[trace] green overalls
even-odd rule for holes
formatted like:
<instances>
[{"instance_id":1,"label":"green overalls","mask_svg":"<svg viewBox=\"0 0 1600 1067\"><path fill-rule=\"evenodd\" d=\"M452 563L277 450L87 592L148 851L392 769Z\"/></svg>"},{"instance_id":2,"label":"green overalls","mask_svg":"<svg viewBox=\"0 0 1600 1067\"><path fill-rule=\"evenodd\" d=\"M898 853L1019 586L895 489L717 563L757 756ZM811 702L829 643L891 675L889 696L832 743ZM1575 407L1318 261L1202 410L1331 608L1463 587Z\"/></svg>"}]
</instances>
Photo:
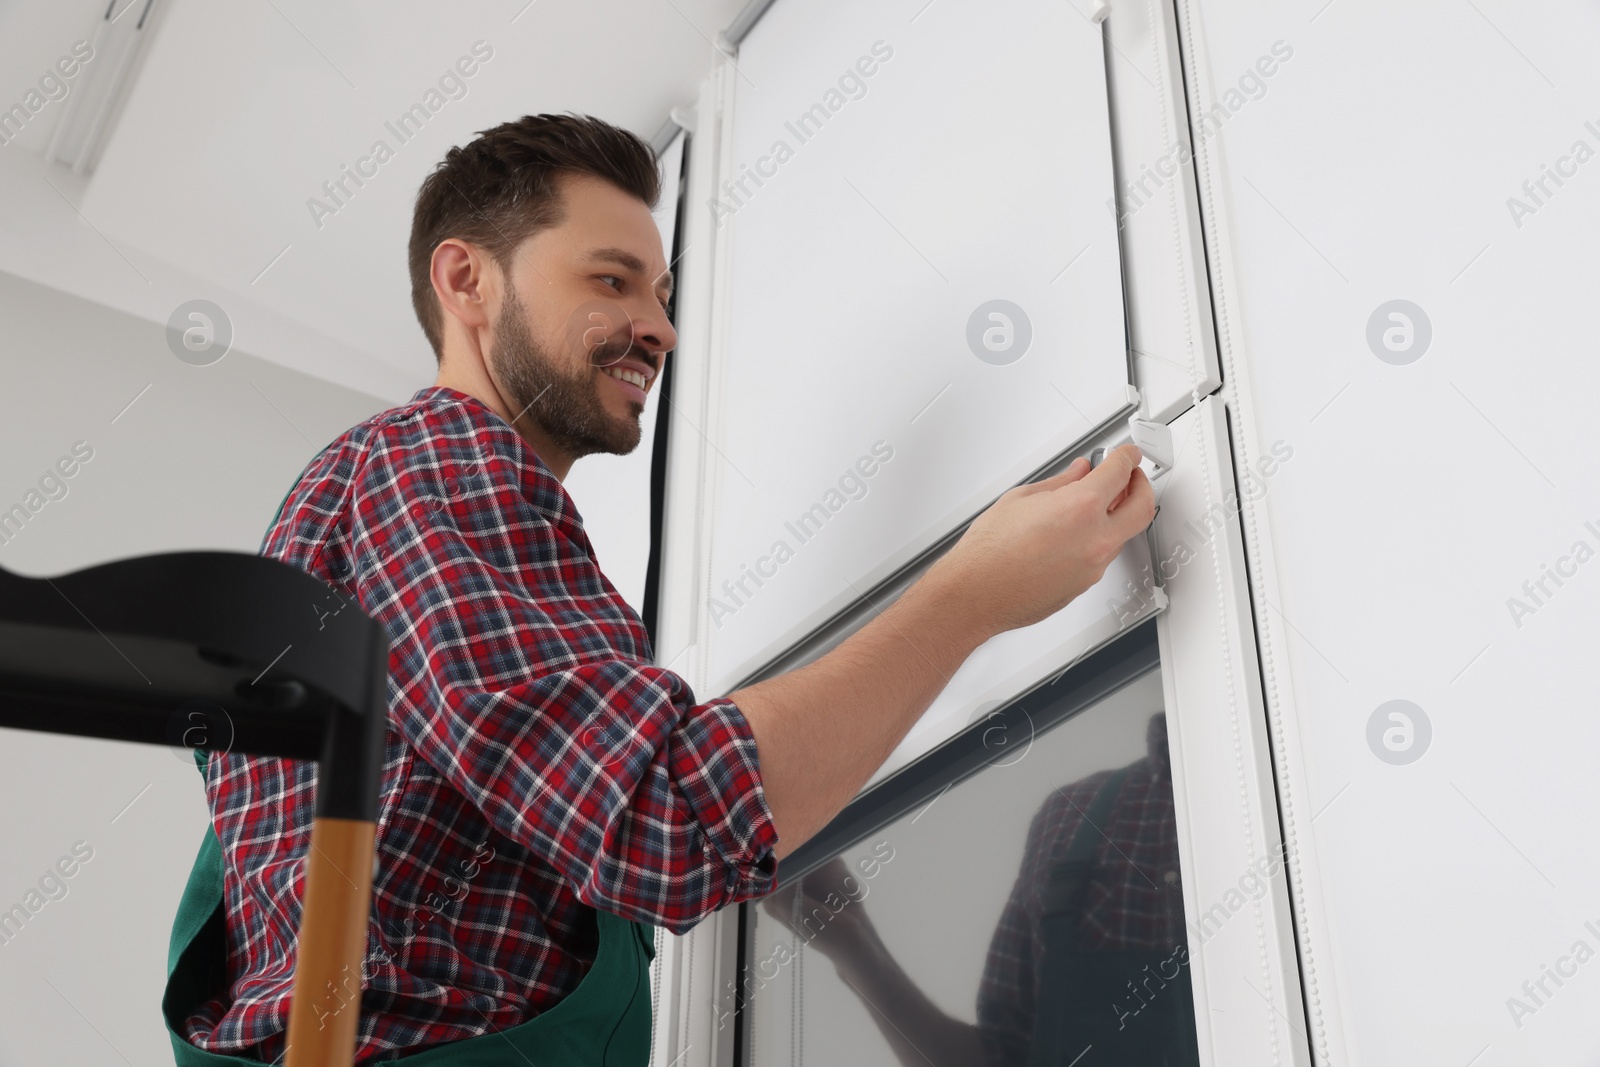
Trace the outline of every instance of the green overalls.
<instances>
[{"instance_id":1,"label":"green overalls","mask_svg":"<svg viewBox=\"0 0 1600 1067\"><path fill-rule=\"evenodd\" d=\"M599 939L596 960L575 989L554 1007L525 1023L395 1059L372 1061L370 1067L524 1067L531 1062L541 1067L642 1067L648 1062L651 1036L651 997L648 967L654 955L653 927L597 910ZM222 851L214 829L208 828L179 905L169 947L168 976L161 1006L178 1067L221 1067L260 1061L202 1050L188 1043L178 1032L185 1018L226 985L226 943Z\"/></svg>"}]
</instances>

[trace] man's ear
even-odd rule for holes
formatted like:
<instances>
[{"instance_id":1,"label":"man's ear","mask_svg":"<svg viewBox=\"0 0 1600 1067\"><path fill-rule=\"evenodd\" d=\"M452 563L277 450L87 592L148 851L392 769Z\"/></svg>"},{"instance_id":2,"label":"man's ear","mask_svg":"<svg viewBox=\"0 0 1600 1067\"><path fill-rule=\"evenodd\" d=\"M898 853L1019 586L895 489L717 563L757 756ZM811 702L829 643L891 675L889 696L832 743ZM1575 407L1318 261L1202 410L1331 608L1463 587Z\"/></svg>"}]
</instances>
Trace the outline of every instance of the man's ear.
<instances>
[{"instance_id":1,"label":"man's ear","mask_svg":"<svg viewBox=\"0 0 1600 1067\"><path fill-rule=\"evenodd\" d=\"M455 238L443 240L434 250L430 265L430 280L444 316L455 319L470 331L486 327L492 322L494 309L499 306L502 281L497 265L479 248Z\"/></svg>"}]
</instances>

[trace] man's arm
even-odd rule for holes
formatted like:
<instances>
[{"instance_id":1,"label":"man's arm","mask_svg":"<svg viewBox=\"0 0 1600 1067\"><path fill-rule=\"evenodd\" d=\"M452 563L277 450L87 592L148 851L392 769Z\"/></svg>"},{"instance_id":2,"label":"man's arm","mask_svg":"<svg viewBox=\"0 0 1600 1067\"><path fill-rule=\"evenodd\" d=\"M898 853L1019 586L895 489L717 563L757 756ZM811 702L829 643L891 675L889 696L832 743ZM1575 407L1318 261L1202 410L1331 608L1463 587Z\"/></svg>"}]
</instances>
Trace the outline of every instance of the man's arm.
<instances>
[{"instance_id":1,"label":"man's arm","mask_svg":"<svg viewBox=\"0 0 1600 1067\"><path fill-rule=\"evenodd\" d=\"M683 678L623 649L623 611L606 593L588 555L553 526L526 486L515 440L468 439L454 426L400 420L383 428L352 473L350 528L335 548L359 562L352 584L361 608L383 622L391 635L390 724L412 751L503 834L547 862L584 904L682 933L718 907L771 891L776 833L763 798L753 737L740 710L725 698L700 702ZM479 446L489 455L476 474L467 473Z\"/></svg>"},{"instance_id":2,"label":"man's arm","mask_svg":"<svg viewBox=\"0 0 1600 1067\"><path fill-rule=\"evenodd\" d=\"M1097 469L1081 458L1055 477L1009 490L975 520L954 546L894 603L832 651L808 665L729 694L748 720L757 748L764 791L780 840L776 853L782 858L816 833L843 808L895 748L968 656L991 636L1046 619L1096 583L1127 541L1148 527L1154 515L1154 491L1138 465L1142 454L1131 443L1111 452Z\"/></svg>"}]
</instances>

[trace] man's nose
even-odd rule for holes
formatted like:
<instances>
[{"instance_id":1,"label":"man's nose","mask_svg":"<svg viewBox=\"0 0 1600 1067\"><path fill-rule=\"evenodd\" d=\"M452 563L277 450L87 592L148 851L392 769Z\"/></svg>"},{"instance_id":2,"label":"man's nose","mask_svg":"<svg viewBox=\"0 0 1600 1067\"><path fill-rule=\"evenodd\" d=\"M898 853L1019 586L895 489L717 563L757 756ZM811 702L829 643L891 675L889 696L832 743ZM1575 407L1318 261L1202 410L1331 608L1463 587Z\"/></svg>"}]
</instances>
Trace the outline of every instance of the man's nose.
<instances>
[{"instance_id":1,"label":"man's nose","mask_svg":"<svg viewBox=\"0 0 1600 1067\"><path fill-rule=\"evenodd\" d=\"M659 359L675 348L677 343L677 336L673 325L658 304L654 313L634 320L633 340L636 345L646 349Z\"/></svg>"}]
</instances>

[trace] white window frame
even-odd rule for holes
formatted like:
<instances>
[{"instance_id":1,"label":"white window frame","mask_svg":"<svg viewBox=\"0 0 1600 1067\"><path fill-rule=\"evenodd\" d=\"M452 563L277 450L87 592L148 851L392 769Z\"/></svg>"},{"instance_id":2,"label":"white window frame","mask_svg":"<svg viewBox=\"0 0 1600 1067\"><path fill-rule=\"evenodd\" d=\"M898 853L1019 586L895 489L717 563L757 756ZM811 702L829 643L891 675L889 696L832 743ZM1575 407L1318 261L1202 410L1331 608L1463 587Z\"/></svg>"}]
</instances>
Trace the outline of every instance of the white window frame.
<instances>
[{"instance_id":1,"label":"white window frame","mask_svg":"<svg viewBox=\"0 0 1600 1067\"><path fill-rule=\"evenodd\" d=\"M1161 560L1183 539L1197 551L1163 581L1168 604L1157 623L1171 754L1201 1062L1216 1065L1311 1064L1289 883L1298 856L1284 854L1243 533L1257 518L1251 501L1237 498L1234 464L1242 459L1237 422L1237 369L1228 357L1238 340L1232 317L1219 315L1214 337L1211 304L1223 273L1216 206L1207 197L1208 174L1217 161L1197 144L1195 166L1161 214L1146 216L1144 231L1129 227L1130 257L1174 225L1185 248L1198 247L1198 226L1205 225L1206 247L1176 279L1204 308L1185 307L1190 397L1175 396L1171 378L1147 392L1143 414L1173 426L1176 465L1156 483L1163 505L1152 530ZM700 684L699 641L710 630L707 506L726 474L726 462L712 444L719 411L720 360L725 354L730 232L715 225L709 204L723 175L734 170L729 129L736 73L720 58L701 90L690 137L678 319L679 342L670 425L657 647L659 662ZM654 1067L732 1067L738 908L727 908L684 936L663 936L657 962ZM1169 149L1188 134L1196 78L1207 77L1186 22L1190 0L1148 6L1115 0L1110 31L1149 10L1162 22L1153 47L1169 121L1155 134L1150 110L1125 107L1118 122L1134 124L1147 139L1134 148L1119 139L1119 153ZM1135 285L1128 310L1135 337L1174 305L1146 283L1143 297ZM1202 915L1230 899L1244 900L1219 928ZM1206 514L1216 516L1209 539L1197 543L1194 524ZM1259 896L1240 891L1250 872L1267 873Z\"/></svg>"}]
</instances>

